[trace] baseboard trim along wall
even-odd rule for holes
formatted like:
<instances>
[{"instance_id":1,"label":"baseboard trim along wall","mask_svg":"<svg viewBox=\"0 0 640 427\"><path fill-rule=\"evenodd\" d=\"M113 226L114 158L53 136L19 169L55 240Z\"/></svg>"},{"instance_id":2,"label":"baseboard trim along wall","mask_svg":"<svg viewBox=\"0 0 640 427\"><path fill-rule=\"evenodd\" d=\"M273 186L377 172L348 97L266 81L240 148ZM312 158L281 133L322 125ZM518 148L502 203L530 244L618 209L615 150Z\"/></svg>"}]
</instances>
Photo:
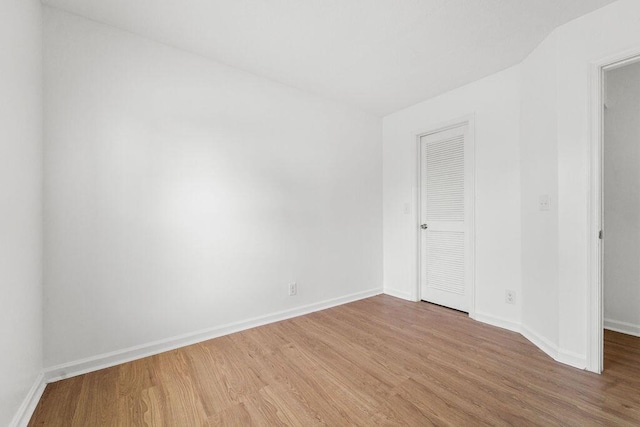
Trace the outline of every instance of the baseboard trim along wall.
<instances>
[{"instance_id":1,"label":"baseboard trim along wall","mask_svg":"<svg viewBox=\"0 0 640 427\"><path fill-rule=\"evenodd\" d=\"M19 408L9 426L10 427L25 427L27 426L44 391L46 384L44 373L40 373L36 378L31 388Z\"/></svg>"},{"instance_id":2,"label":"baseboard trim along wall","mask_svg":"<svg viewBox=\"0 0 640 427\"><path fill-rule=\"evenodd\" d=\"M476 320L480 322L512 331L517 333L521 333L520 324L509 320L487 314L486 313L476 312L474 318Z\"/></svg>"},{"instance_id":3,"label":"baseboard trim along wall","mask_svg":"<svg viewBox=\"0 0 640 427\"><path fill-rule=\"evenodd\" d=\"M555 360L558 360L558 349L556 345L524 325L521 325L521 334L544 352Z\"/></svg>"},{"instance_id":4,"label":"baseboard trim along wall","mask_svg":"<svg viewBox=\"0 0 640 427\"><path fill-rule=\"evenodd\" d=\"M390 288L384 288L384 289L383 293L387 295L406 300L414 302L417 300L411 294L404 291L402 291Z\"/></svg>"},{"instance_id":5,"label":"baseboard trim along wall","mask_svg":"<svg viewBox=\"0 0 640 427\"><path fill-rule=\"evenodd\" d=\"M586 369L587 365L586 356L561 349L560 348L526 326L520 323L498 317L485 313L476 311L472 318L477 321L493 326L499 327L520 334L556 361L579 369ZM411 301L415 301L408 293L385 287L384 293L391 296Z\"/></svg>"},{"instance_id":6,"label":"baseboard trim along wall","mask_svg":"<svg viewBox=\"0 0 640 427\"><path fill-rule=\"evenodd\" d=\"M44 390L45 384L106 368L208 340L252 328L292 318L378 295L383 293L397 298L413 301L410 295L404 292L386 288L384 290L377 288L270 314L173 337L91 357L47 368L39 376L24 401L10 426L21 427L27 424ZM526 326L515 322L486 314L476 312L475 317L477 321L519 333L556 361L580 369L586 369L586 357L560 349L555 345Z\"/></svg>"},{"instance_id":7,"label":"baseboard trim along wall","mask_svg":"<svg viewBox=\"0 0 640 427\"><path fill-rule=\"evenodd\" d=\"M630 323L604 318L604 329L622 333L635 336L640 338L640 325L635 325Z\"/></svg>"},{"instance_id":8,"label":"baseboard trim along wall","mask_svg":"<svg viewBox=\"0 0 640 427\"><path fill-rule=\"evenodd\" d=\"M581 355L561 349L529 328L516 322L511 321L486 314L476 312L475 316L475 320L515 332L519 333L539 348L549 356L558 362L580 369L586 369L587 364L585 356Z\"/></svg>"},{"instance_id":9,"label":"baseboard trim along wall","mask_svg":"<svg viewBox=\"0 0 640 427\"><path fill-rule=\"evenodd\" d=\"M558 362L583 370L587 368L587 363L586 356L571 352L560 348L556 345L524 325L521 325L521 334L548 355Z\"/></svg>"},{"instance_id":10,"label":"baseboard trim along wall","mask_svg":"<svg viewBox=\"0 0 640 427\"><path fill-rule=\"evenodd\" d=\"M49 383L95 371L193 344L252 328L307 314L378 295L382 293L382 288L352 294L266 315L185 334L116 351L102 354L79 360L44 369L44 380Z\"/></svg>"},{"instance_id":11,"label":"baseboard trim along wall","mask_svg":"<svg viewBox=\"0 0 640 427\"><path fill-rule=\"evenodd\" d=\"M573 352L562 349L558 349L558 356L555 360L567 365L583 370L587 369L587 360L586 356Z\"/></svg>"}]
</instances>

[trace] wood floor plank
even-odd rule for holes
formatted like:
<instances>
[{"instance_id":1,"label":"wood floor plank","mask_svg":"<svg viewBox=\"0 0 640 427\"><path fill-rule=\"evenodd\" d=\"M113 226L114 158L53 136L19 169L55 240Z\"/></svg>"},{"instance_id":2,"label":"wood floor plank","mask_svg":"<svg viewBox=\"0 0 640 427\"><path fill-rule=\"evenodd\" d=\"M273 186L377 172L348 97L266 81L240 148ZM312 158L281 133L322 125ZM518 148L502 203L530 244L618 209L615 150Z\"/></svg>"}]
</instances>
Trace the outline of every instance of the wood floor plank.
<instances>
[{"instance_id":1,"label":"wood floor plank","mask_svg":"<svg viewBox=\"0 0 640 427\"><path fill-rule=\"evenodd\" d=\"M462 313L426 303L413 303L383 295L223 337L48 385L31 419L30 426L130 426L361 425L514 425L575 426L598 425L640 425L640 338L605 330L605 372L599 376L556 363L519 334L475 322Z\"/></svg>"},{"instance_id":2,"label":"wood floor plank","mask_svg":"<svg viewBox=\"0 0 640 427\"><path fill-rule=\"evenodd\" d=\"M251 425L251 416L243 403L239 403L226 408L225 409L214 414L208 420L208 425L213 426L217 426L221 425L242 427Z\"/></svg>"},{"instance_id":3,"label":"wood floor plank","mask_svg":"<svg viewBox=\"0 0 640 427\"><path fill-rule=\"evenodd\" d=\"M171 426L184 425L195 426L206 425L207 416L202 404L199 391L194 385L194 380L189 374L189 368L185 358L186 349L180 349L152 356L154 374L158 381L156 385L158 405L162 410L163 424Z\"/></svg>"},{"instance_id":4,"label":"wood floor plank","mask_svg":"<svg viewBox=\"0 0 640 427\"><path fill-rule=\"evenodd\" d=\"M66 419L67 425L76 426L88 426L119 425L118 417L128 415L118 413L115 409L119 408L117 389L117 383L119 367L106 368L83 376L83 381L81 390L77 398L76 408L73 416Z\"/></svg>"},{"instance_id":5,"label":"wood floor plank","mask_svg":"<svg viewBox=\"0 0 640 427\"><path fill-rule=\"evenodd\" d=\"M118 398L118 413L121 414L122 421L122 425L144 425L144 417L149 409L148 405L149 401L143 397L143 391L153 386L153 380L149 365L150 359L146 358L117 366L118 374L116 385L116 391Z\"/></svg>"},{"instance_id":6,"label":"wood floor plank","mask_svg":"<svg viewBox=\"0 0 640 427\"><path fill-rule=\"evenodd\" d=\"M73 419L82 387L84 376L77 376L66 380L48 384L38 405L36 412L32 418L30 425L35 426L47 425L53 427L65 427L69 425L69 420Z\"/></svg>"}]
</instances>

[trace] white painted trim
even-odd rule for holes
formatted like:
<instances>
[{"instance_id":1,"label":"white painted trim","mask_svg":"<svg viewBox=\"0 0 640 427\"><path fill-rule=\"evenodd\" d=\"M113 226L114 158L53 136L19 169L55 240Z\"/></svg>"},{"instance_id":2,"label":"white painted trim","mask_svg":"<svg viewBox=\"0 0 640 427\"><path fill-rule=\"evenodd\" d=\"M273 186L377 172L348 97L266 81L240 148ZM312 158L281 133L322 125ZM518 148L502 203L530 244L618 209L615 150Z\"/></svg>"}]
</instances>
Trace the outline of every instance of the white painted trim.
<instances>
[{"instance_id":1,"label":"white painted trim","mask_svg":"<svg viewBox=\"0 0 640 427\"><path fill-rule=\"evenodd\" d=\"M515 322L488 314L479 312L475 312L475 320L489 325L494 326L515 332L521 333L521 327L519 323Z\"/></svg>"},{"instance_id":2,"label":"white painted trim","mask_svg":"<svg viewBox=\"0 0 640 427\"><path fill-rule=\"evenodd\" d=\"M36 378L32 386L9 425L9 427L26 427L28 424L45 389L46 385L44 374L40 373Z\"/></svg>"},{"instance_id":3,"label":"white painted trim","mask_svg":"<svg viewBox=\"0 0 640 427\"><path fill-rule=\"evenodd\" d=\"M419 300L416 300L414 296L410 293L390 288L384 288L383 293L390 296L413 302L417 302Z\"/></svg>"},{"instance_id":4,"label":"white painted trim","mask_svg":"<svg viewBox=\"0 0 640 427\"><path fill-rule=\"evenodd\" d=\"M588 181L590 185L590 193L588 211L588 223L586 233L588 241L588 277L589 281L587 319L587 346L588 356L587 366L590 371L600 374L603 368L602 306L602 242L597 235L602 228L602 137L603 128L602 123L603 116L602 109L602 65L592 65L590 71L590 121L590 137L589 152L590 164Z\"/></svg>"},{"instance_id":5,"label":"white painted trim","mask_svg":"<svg viewBox=\"0 0 640 427\"><path fill-rule=\"evenodd\" d=\"M587 369L587 356L583 355L573 352L559 349L558 354L557 361L564 364L571 366L575 368L583 370Z\"/></svg>"},{"instance_id":6,"label":"white painted trim","mask_svg":"<svg viewBox=\"0 0 640 427\"><path fill-rule=\"evenodd\" d=\"M587 369L587 356L561 349L550 341L526 326L520 323L485 313L475 311L473 319L479 322L511 331L521 335L557 362L582 370ZM411 301L413 301L408 293L385 288L385 294Z\"/></svg>"},{"instance_id":7,"label":"white painted trim","mask_svg":"<svg viewBox=\"0 0 640 427\"><path fill-rule=\"evenodd\" d=\"M9 427L21 427L27 425L42 395L46 384L106 368L208 340L252 328L284 320L375 296L383 293L395 297L415 302L410 293L389 288L381 289L374 289L270 314L199 331L99 355L48 368L40 374ZM586 368L586 357L559 349L554 344L525 326L512 321L484 313L474 312L474 320L519 333L556 361L581 369Z\"/></svg>"},{"instance_id":8,"label":"white painted trim","mask_svg":"<svg viewBox=\"0 0 640 427\"><path fill-rule=\"evenodd\" d=\"M612 319L608 319L604 318L604 329L622 333L635 336L640 338L640 325L628 323L628 322L617 321Z\"/></svg>"},{"instance_id":9,"label":"white painted trim","mask_svg":"<svg viewBox=\"0 0 640 427\"><path fill-rule=\"evenodd\" d=\"M470 239L466 255L469 259L469 267L465 274L465 278L469 283L469 317L475 320L475 305L476 301L475 288L476 268L475 245L475 219L476 215L475 206L475 188L476 178L475 155L475 114L471 113L458 118L430 126L426 129L413 131L411 135L415 145L414 179L415 191L414 197L415 205L414 209L416 232L416 251L414 271L416 272L415 296L414 300L421 301L421 274L420 255L422 250L421 245L420 213L421 207L421 154L420 141L421 137L465 125L468 127L467 134L468 138L465 139L465 186L469 191L465 193L465 208L470 210L469 214L465 216L467 238Z\"/></svg>"},{"instance_id":10,"label":"white painted trim","mask_svg":"<svg viewBox=\"0 0 640 427\"><path fill-rule=\"evenodd\" d=\"M587 369L593 372L601 373L603 369L604 348L603 333L604 324L603 315L603 256L604 246L602 240L598 238L598 232L603 229L603 189L602 185L603 137L603 70L616 68L637 60L640 55L640 45L631 49L598 60L589 64L589 148L590 166L587 173L587 180L590 184L588 206L588 217L586 234L588 241L587 266L588 288L587 327L587 358L586 363Z\"/></svg>"},{"instance_id":11,"label":"white painted trim","mask_svg":"<svg viewBox=\"0 0 640 427\"><path fill-rule=\"evenodd\" d=\"M578 369L584 370L587 366L587 356L560 349L555 344L525 325L521 325L521 334L527 339L556 361Z\"/></svg>"},{"instance_id":12,"label":"white painted trim","mask_svg":"<svg viewBox=\"0 0 640 427\"><path fill-rule=\"evenodd\" d=\"M557 346L547 339L541 335L535 332L531 329L525 325L521 325L521 334L527 339L539 348L549 356L555 360L558 360L558 351Z\"/></svg>"},{"instance_id":13,"label":"white painted trim","mask_svg":"<svg viewBox=\"0 0 640 427\"><path fill-rule=\"evenodd\" d=\"M381 294L383 292L381 288L377 288L366 291L348 295L266 315L185 334L90 357L59 365L45 369L44 373L47 384L48 383L102 369L197 343L248 329L326 309Z\"/></svg>"}]
</instances>

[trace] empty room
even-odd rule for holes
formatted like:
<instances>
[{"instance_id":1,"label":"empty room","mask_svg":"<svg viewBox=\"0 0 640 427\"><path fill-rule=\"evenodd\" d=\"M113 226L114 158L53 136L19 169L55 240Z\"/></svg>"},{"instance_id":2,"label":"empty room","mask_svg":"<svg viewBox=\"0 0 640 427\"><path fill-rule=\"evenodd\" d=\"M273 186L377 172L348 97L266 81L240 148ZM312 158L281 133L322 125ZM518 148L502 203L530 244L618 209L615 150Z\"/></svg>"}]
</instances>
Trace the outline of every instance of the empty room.
<instances>
[{"instance_id":1,"label":"empty room","mask_svg":"<svg viewBox=\"0 0 640 427\"><path fill-rule=\"evenodd\" d=\"M44 426L447 425L640 425L640 45L640 1L631 0L0 0L0 427Z\"/></svg>"}]
</instances>

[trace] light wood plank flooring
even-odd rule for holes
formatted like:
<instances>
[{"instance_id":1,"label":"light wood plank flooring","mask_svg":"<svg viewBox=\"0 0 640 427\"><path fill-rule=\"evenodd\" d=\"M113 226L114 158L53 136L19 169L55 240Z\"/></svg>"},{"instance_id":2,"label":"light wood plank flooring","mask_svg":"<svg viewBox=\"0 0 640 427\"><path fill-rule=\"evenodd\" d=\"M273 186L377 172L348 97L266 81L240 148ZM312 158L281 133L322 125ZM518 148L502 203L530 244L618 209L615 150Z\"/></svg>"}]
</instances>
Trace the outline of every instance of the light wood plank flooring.
<instances>
[{"instance_id":1,"label":"light wood plank flooring","mask_svg":"<svg viewBox=\"0 0 640 427\"><path fill-rule=\"evenodd\" d=\"M29 425L34 426L189 426L212 425L456 425L553 425L576 426L599 425L640 425L640 339L606 331L605 372L601 377L556 363L520 335L473 321L464 314L426 303L412 303L382 295L316 313L249 330L48 385Z\"/></svg>"}]
</instances>

